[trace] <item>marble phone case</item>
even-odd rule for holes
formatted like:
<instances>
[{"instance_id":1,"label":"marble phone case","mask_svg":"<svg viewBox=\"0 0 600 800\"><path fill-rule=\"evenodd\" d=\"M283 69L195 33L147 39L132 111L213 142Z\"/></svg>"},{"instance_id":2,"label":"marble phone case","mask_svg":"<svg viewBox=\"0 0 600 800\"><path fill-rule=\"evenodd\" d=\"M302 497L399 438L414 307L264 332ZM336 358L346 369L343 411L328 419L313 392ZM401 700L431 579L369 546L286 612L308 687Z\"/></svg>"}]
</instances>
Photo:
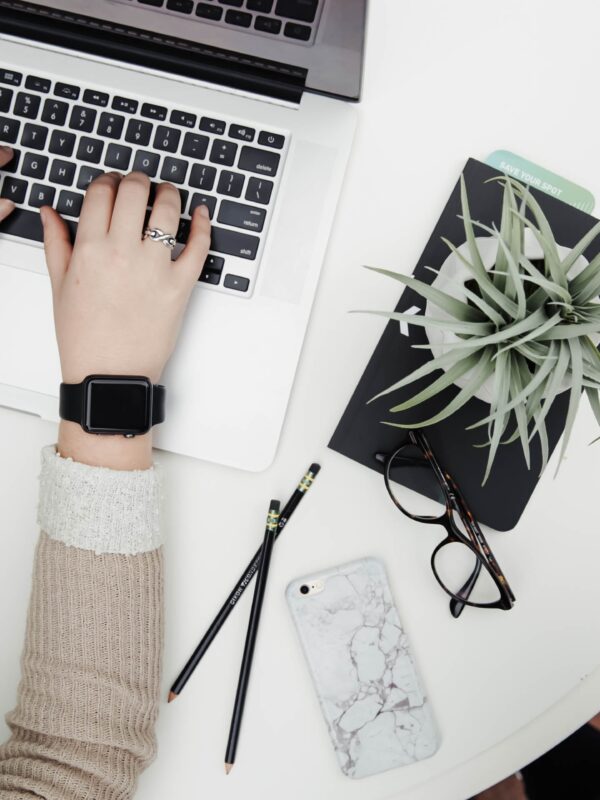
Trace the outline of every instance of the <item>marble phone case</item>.
<instances>
[{"instance_id":1,"label":"marble phone case","mask_svg":"<svg viewBox=\"0 0 600 800\"><path fill-rule=\"evenodd\" d=\"M341 769L349 777L360 778L424 759L434 754L439 746L439 736L428 701L417 675L411 651L396 610L384 566L376 558L366 558L295 580L287 587L286 596L309 666L323 712ZM316 581L323 582L323 591L303 596L299 587Z\"/></svg>"}]
</instances>

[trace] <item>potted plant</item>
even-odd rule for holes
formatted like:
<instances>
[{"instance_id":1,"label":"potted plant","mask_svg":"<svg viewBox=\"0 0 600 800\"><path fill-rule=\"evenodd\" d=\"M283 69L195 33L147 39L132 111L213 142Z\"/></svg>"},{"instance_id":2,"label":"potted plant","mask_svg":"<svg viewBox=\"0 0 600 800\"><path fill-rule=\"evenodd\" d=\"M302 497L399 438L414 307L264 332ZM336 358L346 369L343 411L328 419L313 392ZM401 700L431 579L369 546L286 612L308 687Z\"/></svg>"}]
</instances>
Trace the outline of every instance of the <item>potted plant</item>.
<instances>
[{"instance_id":1,"label":"potted plant","mask_svg":"<svg viewBox=\"0 0 600 800\"><path fill-rule=\"evenodd\" d=\"M468 429L482 429L486 438L479 446L490 448L482 486L487 482L499 446L519 440L528 469L530 465L530 442L539 436L543 471L547 463L549 450L545 420L555 400L563 392L569 392L561 457L565 452L582 394L584 390L599 424L600 420L600 355L597 348L600 338L600 254L588 263L582 255L600 232L599 222L573 248L566 248L556 242L550 225L538 202L524 185L509 177L494 177L504 186L500 227L481 224L471 218L465 182L461 175L461 204L465 243L458 247L444 238L450 253L437 272L432 285L385 269L369 267L410 287L428 302L423 316L381 311L371 312L401 322L425 327L429 344L412 346L430 348L433 358L377 395L373 400L431 375L429 386L390 410L394 415L415 407L454 384L460 389L453 399L436 415L418 422L389 421L398 428L428 427L450 416L475 396L489 403L489 412Z\"/></svg>"}]
</instances>

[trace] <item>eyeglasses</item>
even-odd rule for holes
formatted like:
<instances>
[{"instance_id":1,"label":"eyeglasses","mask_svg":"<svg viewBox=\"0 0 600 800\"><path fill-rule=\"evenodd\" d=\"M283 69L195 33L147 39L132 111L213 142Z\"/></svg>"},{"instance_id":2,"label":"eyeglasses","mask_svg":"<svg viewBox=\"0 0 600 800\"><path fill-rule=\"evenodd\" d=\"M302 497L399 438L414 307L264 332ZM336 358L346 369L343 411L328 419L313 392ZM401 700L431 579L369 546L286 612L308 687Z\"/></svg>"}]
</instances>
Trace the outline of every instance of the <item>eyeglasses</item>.
<instances>
[{"instance_id":1,"label":"eyeglasses","mask_svg":"<svg viewBox=\"0 0 600 800\"><path fill-rule=\"evenodd\" d=\"M465 605L483 608L511 609L515 601L514 595L480 528L468 507L458 487L449 474L439 464L424 434L419 431L410 430L405 443L390 455L375 453L376 460L384 465L384 479L388 493L399 510L409 518L425 524L443 525L448 535L433 551L431 565L436 580L451 598L450 611L455 618L461 614Z\"/></svg>"}]
</instances>

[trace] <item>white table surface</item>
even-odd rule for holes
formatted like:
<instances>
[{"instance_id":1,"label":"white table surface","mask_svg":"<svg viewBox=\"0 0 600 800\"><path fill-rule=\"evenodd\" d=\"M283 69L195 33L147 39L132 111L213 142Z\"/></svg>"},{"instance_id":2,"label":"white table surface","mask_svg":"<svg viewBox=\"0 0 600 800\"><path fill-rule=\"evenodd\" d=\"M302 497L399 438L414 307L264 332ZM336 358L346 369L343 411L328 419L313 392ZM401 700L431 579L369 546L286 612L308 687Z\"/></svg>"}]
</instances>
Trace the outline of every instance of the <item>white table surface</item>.
<instances>
[{"instance_id":1,"label":"white table surface","mask_svg":"<svg viewBox=\"0 0 600 800\"><path fill-rule=\"evenodd\" d=\"M597 498L600 446L587 447L595 429L586 403L578 416L567 458L554 480L555 456L516 530L488 536L519 600L510 613L469 610L456 622L430 572L429 557L439 535L401 518L386 497L380 476L326 449L326 444L383 328L381 319L346 313L353 308L393 308L397 289L390 281L360 269L365 262L411 272L466 158L506 147L600 193L596 102L600 72L596 58L600 8L593 0L507 0L495 4L472 0L372 0L363 96L355 145L277 458L264 474L247 474L159 451L156 456L166 467L166 636L164 694L261 538L266 505L271 496L287 497L306 466L315 459L323 464L322 474L276 547L236 766L230 776L223 775L223 757L251 594L247 593L178 701L162 708L158 728L160 755L140 781L139 800L202 797L227 800L243 794L249 798L461 800L504 777L561 740L600 709L600 596ZM439 752L429 760L357 782L339 773L284 599L284 589L291 578L364 555L376 555L386 562L402 617L414 647L444 740ZM33 556L40 447L56 440L56 425L0 408L0 505L4 522L1 535L0 600L3 621L0 654L0 707L7 711L14 703Z\"/></svg>"}]
</instances>

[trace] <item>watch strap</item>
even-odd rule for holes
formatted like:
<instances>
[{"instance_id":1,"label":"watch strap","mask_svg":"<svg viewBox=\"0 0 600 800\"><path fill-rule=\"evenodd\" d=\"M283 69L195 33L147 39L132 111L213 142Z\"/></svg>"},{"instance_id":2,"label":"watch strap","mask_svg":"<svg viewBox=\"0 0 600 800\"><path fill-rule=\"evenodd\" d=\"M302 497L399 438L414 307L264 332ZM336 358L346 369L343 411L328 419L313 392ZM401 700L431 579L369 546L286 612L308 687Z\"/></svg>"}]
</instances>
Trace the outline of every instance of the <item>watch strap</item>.
<instances>
[{"instance_id":1,"label":"watch strap","mask_svg":"<svg viewBox=\"0 0 600 800\"><path fill-rule=\"evenodd\" d=\"M59 397L59 414L60 418L67 421L72 421L81 424L84 418L84 381L80 383L74 384L61 383ZM152 426L163 422L165 418L166 388L162 385L158 384L152 384L152 417L151 422Z\"/></svg>"}]
</instances>

